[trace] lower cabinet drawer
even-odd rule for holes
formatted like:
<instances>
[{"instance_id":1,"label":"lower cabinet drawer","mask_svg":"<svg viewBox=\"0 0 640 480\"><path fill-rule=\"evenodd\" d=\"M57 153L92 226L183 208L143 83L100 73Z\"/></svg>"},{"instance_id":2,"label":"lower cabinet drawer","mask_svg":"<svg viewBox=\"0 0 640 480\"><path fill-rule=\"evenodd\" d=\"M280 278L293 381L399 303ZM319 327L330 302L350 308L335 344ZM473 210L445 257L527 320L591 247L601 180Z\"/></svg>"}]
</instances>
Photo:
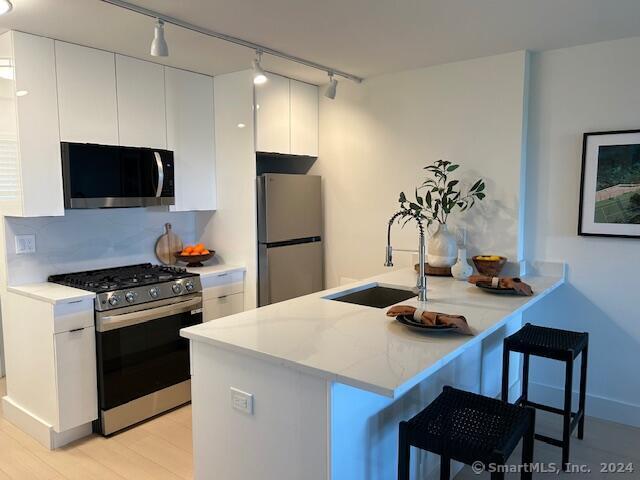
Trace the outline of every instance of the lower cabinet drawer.
<instances>
[{"instance_id":1,"label":"lower cabinet drawer","mask_svg":"<svg viewBox=\"0 0 640 480\"><path fill-rule=\"evenodd\" d=\"M203 300L203 317L205 322L244 311L244 293L237 293L216 298L211 298Z\"/></svg>"},{"instance_id":2,"label":"lower cabinet drawer","mask_svg":"<svg viewBox=\"0 0 640 480\"><path fill-rule=\"evenodd\" d=\"M58 406L58 421L54 428L58 432L67 430L92 421L97 418L97 389L96 366L95 331L94 326L55 334L54 339L56 385Z\"/></svg>"}]
</instances>

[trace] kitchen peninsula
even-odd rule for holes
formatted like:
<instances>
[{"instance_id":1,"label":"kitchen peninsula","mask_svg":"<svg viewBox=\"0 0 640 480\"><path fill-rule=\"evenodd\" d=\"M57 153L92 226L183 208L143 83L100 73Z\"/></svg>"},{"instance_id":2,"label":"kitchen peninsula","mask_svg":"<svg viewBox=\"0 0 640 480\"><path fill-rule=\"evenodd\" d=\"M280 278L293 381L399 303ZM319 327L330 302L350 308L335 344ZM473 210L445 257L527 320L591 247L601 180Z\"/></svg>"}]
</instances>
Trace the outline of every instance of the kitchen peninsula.
<instances>
[{"instance_id":1,"label":"kitchen peninsula","mask_svg":"<svg viewBox=\"0 0 640 480\"><path fill-rule=\"evenodd\" d=\"M415 333L384 314L385 310L331 300L341 293L359 290L377 283L400 288L415 287L416 275L412 269L398 270L355 283L246 312L182 330L182 335L191 340L195 479L218 477L233 480L252 478L287 480L363 480L396 478L397 423L417 413L439 394L445 383L495 397L499 392L502 338L521 327L521 313L561 286L565 282L564 264L523 265L524 277L535 292L533 297L496 296L482 291L467 283L445 278L429 278L428 301L429 310L464 315L476 335L466 336L448 332L429 334ZM437 458L415 455L412 471L425 476L437 465ZM516 361L511 378L518 378ZM416 298L401 303L416 305ZM517 379L510 388L520 388Z\"/></svg>"}]
</instances>

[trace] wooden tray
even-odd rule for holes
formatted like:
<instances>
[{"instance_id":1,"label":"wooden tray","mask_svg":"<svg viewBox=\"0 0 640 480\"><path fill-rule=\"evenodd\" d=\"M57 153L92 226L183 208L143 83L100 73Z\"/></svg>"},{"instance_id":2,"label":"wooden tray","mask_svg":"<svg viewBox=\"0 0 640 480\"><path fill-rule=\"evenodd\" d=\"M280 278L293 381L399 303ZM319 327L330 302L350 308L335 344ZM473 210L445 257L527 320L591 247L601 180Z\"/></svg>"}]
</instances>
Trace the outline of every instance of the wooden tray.
<instances>
[{"instance_id":1,"label":"wooden tray","mask_svg":"<svg viewBox=\"0 0 640 480\"><path fill-rule=\"evenodd\" d=\"M427 263L425 263L425 270L427 275L432 276L452 277L451 267L432 267ZM419 264L415 264L414 268L416 272L419 272Z\"/></svg>"}]
</instances>

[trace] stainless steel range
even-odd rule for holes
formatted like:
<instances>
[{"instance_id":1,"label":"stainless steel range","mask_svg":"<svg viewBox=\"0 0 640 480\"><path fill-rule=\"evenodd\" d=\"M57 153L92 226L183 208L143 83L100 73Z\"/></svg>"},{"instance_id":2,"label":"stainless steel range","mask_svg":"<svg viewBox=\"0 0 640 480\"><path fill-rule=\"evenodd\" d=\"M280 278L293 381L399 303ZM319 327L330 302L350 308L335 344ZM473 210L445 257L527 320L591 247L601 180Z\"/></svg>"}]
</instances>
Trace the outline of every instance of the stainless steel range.
<instances>
[{"instance_id":1,"label":"stainless steel range","mask_svg":"<svg viewBox=\"0 0 640 480\"><path fill-rule=\"evenodd\" d=\"M143 264L123 267L51 276L48 281L95 292L95 309L99 418L95 426L97 432L108 435L190 401L189 345L187 340L180 337L179 330L202 322L202 289L199 276L180 268Z\"/></svg>"}]
</instances>

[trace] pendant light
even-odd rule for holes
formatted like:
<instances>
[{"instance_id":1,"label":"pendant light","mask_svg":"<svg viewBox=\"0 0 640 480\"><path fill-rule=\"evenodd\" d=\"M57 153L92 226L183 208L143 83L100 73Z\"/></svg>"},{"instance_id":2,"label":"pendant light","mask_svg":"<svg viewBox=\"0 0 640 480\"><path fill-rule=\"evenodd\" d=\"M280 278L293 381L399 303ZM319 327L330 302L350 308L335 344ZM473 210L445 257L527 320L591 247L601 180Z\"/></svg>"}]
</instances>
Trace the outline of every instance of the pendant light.
<instances>
[{"instance_id":1,"label":"pendant light","mask_svg":"<svg viewBox=\"0 0 640 480\"><path fill-rule=\"evenodd\" d=\"M324 94L327 98L331 99L335 99L336 95L337 88L338 82L336 78L335 80L333 73L331 72L327 75L329 75L329 83Z\"/></svg>"},{"instance_id":2,"label":"pendant light","mask_svg":"<svg viewBox=\"0 0 640 480\"><path fill-rule=\"evenodd\" d=\"M159 57L167 57L169 54L168 46L166 41L164 37L164 22L159 18L156 25L154 29L154 36L153 40L151 44L150 53L152 56Z\"/></svg>"},{"instance_id":3,"label":"pendant light","mask_svg":"<svg viewBox=\"0 0 640 480\"><path fill-rule=\"evenodd\" d=\"M265 72L260 64L261 60L262 52L256 50L256 57L253 61L253 81L255 85L260 85L266 83L268 79Z\"/></svg>"}]
</instances>

